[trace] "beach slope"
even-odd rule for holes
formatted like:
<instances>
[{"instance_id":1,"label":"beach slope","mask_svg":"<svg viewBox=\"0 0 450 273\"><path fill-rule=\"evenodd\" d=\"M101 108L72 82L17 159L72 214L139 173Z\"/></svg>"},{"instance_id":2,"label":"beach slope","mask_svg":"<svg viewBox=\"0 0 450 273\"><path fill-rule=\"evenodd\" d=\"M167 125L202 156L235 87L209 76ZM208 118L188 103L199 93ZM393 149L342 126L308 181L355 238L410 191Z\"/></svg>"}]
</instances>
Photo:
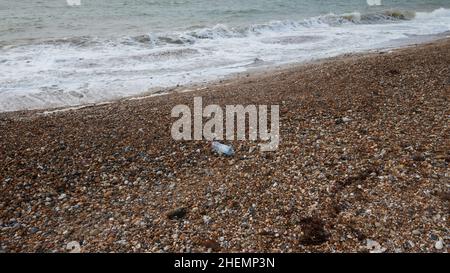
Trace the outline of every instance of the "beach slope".
<instances>
[{"instance_id":1,"label":"beach slope","mask_svg":"<svg viewBox=\"0 0 450 273\"><path fill-rule=\"evenodd\" d=\"M170 252L194 251L241 252L303 252L307 251L396 252L423 252L446 251L448 242L450 135L450 39L404 49L343 57L282 70L246 76L207 86L201 90L119 102L50 114L37 111L0 114L0 247L3 252L37 251L41 252L64 251L70 241L80 242L81 251ZM254 141L232 142L236 153L233 157L222 157L212 153L208 141L173 141L170 132L175 119L170 116L172 107L179 104L192 105L194 96L202 96L204 105L259 104L280 106L280 148L275 152L261 153Z\"/></svg>"}]
</instances>

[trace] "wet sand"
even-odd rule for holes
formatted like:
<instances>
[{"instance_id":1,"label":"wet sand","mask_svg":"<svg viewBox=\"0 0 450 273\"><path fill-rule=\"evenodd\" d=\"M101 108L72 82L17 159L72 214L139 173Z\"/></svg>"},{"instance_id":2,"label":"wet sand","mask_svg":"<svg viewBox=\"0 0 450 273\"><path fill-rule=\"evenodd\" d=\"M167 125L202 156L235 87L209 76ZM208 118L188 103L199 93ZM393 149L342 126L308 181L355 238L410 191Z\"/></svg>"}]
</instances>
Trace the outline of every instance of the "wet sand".
<instances>
[{"instance_id":1,"label":"wet sand","mask_svg":"<svg viewBox=\"0 0 450 273\"><path fill-rule=\"evenodd\" d=\"M241 77L206 86L200 90L131 100L46 114L42 111L29 111L0 114L0 252L64 252L68 243L77 241L82 252L181 252L185 251L248 252L436 252L447 252L449 228L450 96L450 39L393 51L344 56L317 63ZM169 132L175 119L170 116L172 107L178 104L192 105L194 96L203 96L203 104L249 104L280 105L280 147L276 152L260 153L255 141L231 141L236 153L232 158L213 154L207 141L173 141Z\"/></svg>"}]
</instances>

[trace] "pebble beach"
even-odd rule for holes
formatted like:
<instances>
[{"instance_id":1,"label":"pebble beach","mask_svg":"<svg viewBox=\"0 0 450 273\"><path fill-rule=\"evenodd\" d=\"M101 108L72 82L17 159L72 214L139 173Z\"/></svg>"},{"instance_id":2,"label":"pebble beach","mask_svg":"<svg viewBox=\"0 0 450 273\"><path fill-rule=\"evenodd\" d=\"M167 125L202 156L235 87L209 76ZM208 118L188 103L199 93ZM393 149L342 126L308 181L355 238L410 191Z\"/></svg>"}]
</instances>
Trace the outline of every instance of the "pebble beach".
<instances>
[{"instance_id":1,"label":"pebble beach","mask_svg":"<svg viewBox=\"0 0 450 273\"><path fill-rule=\"evenodd\" d=\"M449 243L450 153L450 39L395 50L382 50L361 54L347 55L318 62L240 76L183 93L181 87L163 95L137 99L126 99L106 104L62 110L8 112L0 114L0 252L323 252L447 252ZM229 158L212 153L209 141L174 141L171 137L171 108L179 104L192 105L195 96L202 96L204 104L228 105L233 104L280 105L280 146L276 152L259 152L258 142L246 141L226 142L234 147L235 154Z\"/></svg>"}]
</instances>

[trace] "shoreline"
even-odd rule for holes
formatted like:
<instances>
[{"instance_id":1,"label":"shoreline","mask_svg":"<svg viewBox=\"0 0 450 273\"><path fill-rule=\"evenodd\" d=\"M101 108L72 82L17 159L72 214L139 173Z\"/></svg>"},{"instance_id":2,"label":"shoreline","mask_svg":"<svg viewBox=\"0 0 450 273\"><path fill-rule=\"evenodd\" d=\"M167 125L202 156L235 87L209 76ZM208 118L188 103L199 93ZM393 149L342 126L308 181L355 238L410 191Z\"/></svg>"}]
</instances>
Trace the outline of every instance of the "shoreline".
<instances>
[{"instance_id":1,"label":"shoreline","mask_svg":"<svg viewBox=\"0 0 450 273\"><path fill-rule=\"evenodd\" d=\"M449 181L450 145L448 141L450 109L450 38L433 42L394 50L388 54L374 53L335 57L335 59L237 78L199 90L141 99L126 100L47 115L38 115L39 110L0 113L0 252L66 252L68 243L79 242L82 252L419 252L448 252ZM280 147L276 152L259 153L255 141L230 141L237 153L228 159L214 154L206 141L175 141L170 138L170 126L176 120L170 117L172 107L179 104L192 105L194 96L202 96L204 104L253 104L280 105Z\"/></svg>"},{"instance_id":2,"label":"shoreline","mask_svg":"<svg viewBox=\"0 0 450 273\"><path fill-rule=\"evenodd\" d=\"M183 85L164 88L156 87L151 90L143 92L139 94L110 100L93 103L70 105L58 107L32 109L8 111L0 112L0 115L7 114L34 112L44 115L105 105L115 103L120 103L126 101L138 100L167 95L174 93L182 93L195 91L199 91L216 86L231 84L236 81L251 77L260 77L269 74L273 74L285 72L292 70L300 69L307 66L336 61L347 58L355 58L373 55L374 54L384 54L422 45L436 43L450 38L450 32L445 32L440 34L434 35L419 36L414 39L408 38L393 41L381 48L372 49L353 53L346 53L331 57L314 59L306 62L296 62L266 67L255 67L243 72L234 73L227 75L220 79L201 82L195 82Z\"/></svg>"}]
</instances>

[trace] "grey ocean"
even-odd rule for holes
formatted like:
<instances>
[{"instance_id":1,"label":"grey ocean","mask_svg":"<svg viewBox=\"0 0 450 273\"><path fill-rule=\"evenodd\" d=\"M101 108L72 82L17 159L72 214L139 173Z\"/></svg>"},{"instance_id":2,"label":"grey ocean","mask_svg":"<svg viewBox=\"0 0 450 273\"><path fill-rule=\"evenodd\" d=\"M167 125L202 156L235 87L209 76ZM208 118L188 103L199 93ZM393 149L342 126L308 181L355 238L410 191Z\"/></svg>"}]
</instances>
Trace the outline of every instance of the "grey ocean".
<instances>
[{"instance_id":1,"label":"grey ocean","mask_svg":"<svg viewBox=\"0 0 450 273\"><path fill-rule=\"evenodd\" d=\"M254 68L263 68L292 63L297 63L352 52L357 52L414 42L425 37L432 37L450 32L450 0L386 0L377 5L368 5L380 1L352 0L245 0L81 0L81 5L67 5L75 0L0 0L0 111L56 107L99 102L137 95L153 90L184 84L213 80Z\"/></svg>"}]
</instances>

